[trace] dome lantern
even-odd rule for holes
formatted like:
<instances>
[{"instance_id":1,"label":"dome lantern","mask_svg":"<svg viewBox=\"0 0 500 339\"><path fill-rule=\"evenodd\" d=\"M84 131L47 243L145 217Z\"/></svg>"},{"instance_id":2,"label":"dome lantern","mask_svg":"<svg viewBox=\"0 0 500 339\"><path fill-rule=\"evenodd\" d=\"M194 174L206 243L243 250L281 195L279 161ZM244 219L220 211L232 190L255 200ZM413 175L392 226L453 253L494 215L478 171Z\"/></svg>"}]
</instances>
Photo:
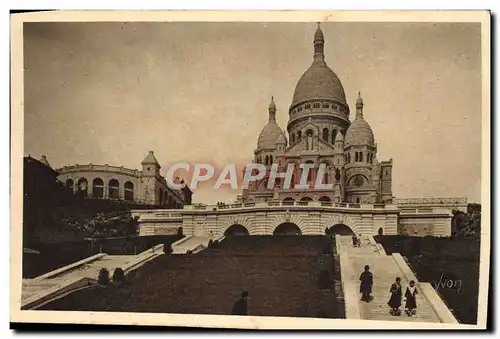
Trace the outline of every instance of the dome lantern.
<instances>
[{"instance_id":1,"label":"dome lantern","mask_svg":"<svg viewBox=\"0 0 500 339\"><path fill-rule=\"evenodd\" d=\"M274 102L274 98L272 97L268 108L269 116L269 121L271 122L275 122L276 120L276 106Z\"/></svg>"},{"instance_id":2,"label":"dome lantern","mask_svg":"<svg viewBox=\"0 0 500 339\"><path fill-rule=\"evenodd\" d=\"M320 24L318 21L318 26L314 36L314 42L313 40L314 46L314 60L324 60L324 38L323 33L320 26Z\"/></svg>"},{"instance_id":3,"label":"dome lantern","mask_svg":"<svg viewBox=\"0 0 500 339\"><path fill-rule=\"evenodd\" d=\"M356 101L356 115L364 116L363 115L363 108L364 104L363 100L361 96L361 92L359 90L358 92L358 97Z\"/></svg>"}]
</instances>

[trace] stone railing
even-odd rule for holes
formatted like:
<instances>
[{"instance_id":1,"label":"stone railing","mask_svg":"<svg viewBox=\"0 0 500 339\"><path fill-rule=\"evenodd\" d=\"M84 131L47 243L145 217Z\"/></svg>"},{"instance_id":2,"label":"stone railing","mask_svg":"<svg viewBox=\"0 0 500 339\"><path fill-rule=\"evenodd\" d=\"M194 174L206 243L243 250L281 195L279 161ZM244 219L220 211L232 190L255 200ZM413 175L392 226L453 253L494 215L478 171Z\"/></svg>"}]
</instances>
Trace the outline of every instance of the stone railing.
<instances>
[{"instance_id":1,"label":"stone railing","mask_svg":"<svg viewBox=\"0 0 500 339\"><path fill-rule=\"evenodd\" d=\"M400 253L393 253L392 256L397 265L401 271L404 277L408 281L412 280L416 282L417 289L420 293L429 303L431 307L438 317L442 323L449 323L458 324L457 320L449 309L439 295L431 285L430 283L423 282L419 282L416 276L412 270L408 265L403 258Z\"/></svg>"},{"instance_id":2,"label":"stone railing","mask_svg":"<svg viewBox=\"0 0 500 339\"><path fill-rule=\"evenodd\" d=\"M393 199L393 203L396 205L416 205L423 204L421 205L432 204L467 204L467 198L466 198L460 197L462 198L407 198Z\"/></svg>"},{"instance_id":3,"label":"stone railing","mask_svg":"<svg viewBox=\"0 0 500 339\"><path fill-rule=\"evenodd\" d=\"M441 207L434 207L436 208L430 207L418 207L420 208L413 207L415 208L407 207L400 207L401 214L422 214L431 213L435 214L436 213L449 214L451 210Z\"/></svg>"},{"instance_id":4,"label":"stone railing","mask_svg":"<svg viewBox=\"0 0 500 339\"><path fill-rule=\"evenodd\" d=\"M352 209L390 209L394 210L398 208L394 205L378 204L368 204L346 203L337 203L322 201L271 201L269 202L253 202L229 204L209 205L196 204L184 206L184 210L204 210L209 211L234 209L251 208L281 207L302 207L306 206L315 207Z\"/></svg>"},{"instance_id":5,"label":"stone railing","mask_svg":"<svg viewBox=\"0 0 500 339\"><path fill-rule=\"evenodd\" d=\"M122 174L136 176L136 177L140 175L141 171L134 169L129 169L122 166L118 167L118 166L103 165L85 164L86 165L75 164L77 165L65 166L56 170L60 174L71 172L89 171L110 172L120 173Z\"/></svg>"}]
</instances>

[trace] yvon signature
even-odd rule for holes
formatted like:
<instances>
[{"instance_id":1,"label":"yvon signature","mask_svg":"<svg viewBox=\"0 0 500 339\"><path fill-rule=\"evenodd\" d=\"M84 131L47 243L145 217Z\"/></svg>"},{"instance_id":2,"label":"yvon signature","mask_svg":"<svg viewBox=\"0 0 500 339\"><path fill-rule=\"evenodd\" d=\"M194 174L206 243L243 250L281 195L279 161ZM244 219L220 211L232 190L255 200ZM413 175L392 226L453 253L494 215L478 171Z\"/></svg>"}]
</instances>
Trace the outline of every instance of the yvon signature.
<instances>
[{"instance_id":1,"label":"yvon signature","mask_svg":"<svg viewBox=\"0 0 500 339\"><path fill-rule=\"evenodd\" d=\"M463 280L446 278L443 272L438 282L434 282L434 286L436 290L439 290L440 288L445 289L456 289L459 294L462 286L462 281Z\"/></svg>"}]
</instances>

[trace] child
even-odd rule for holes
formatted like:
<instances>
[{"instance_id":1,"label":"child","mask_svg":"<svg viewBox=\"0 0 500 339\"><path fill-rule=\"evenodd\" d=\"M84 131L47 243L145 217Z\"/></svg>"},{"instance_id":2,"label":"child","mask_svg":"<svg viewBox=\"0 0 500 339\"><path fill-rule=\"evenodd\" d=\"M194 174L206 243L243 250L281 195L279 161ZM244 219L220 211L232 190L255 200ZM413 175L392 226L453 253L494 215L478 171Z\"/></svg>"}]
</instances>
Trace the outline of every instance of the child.
<instances>
[{"instance_id":1,"label":"child","mask_svg":"<svg viewBox=\"0 0 500 339\"><path fill-rule=\"evenodd\" d=\"M415 284L415 281L411 280L408 287L407 287L405 295L406 299L406 303L405 306L407 315L410 316L415 315L417 306L416 303L416 296L417 292Z\"/></svg>"}]
</instances>

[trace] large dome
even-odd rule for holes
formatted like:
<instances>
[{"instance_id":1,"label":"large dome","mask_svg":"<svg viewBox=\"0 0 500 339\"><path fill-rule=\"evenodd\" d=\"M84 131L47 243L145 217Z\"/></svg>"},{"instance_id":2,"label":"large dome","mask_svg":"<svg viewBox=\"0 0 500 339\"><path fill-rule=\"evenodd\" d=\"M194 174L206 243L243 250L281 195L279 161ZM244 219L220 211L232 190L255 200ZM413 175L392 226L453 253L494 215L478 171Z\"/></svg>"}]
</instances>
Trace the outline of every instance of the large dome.
<instances>
[{"instance_id":1,"label":"large dome","mask_svg":"<svg viewBox=\"0 0 500 339\"><path fill-rule=\"evenodd\" d=\"M364 145L369 145L374 146L374 135L372 130L370 126L364 119L362 115L358 115L352 123L348 129L345 136L345 146Z\"/></svg>"},{"instance_id":2,"label":"large dome","mask_svg":"<svg viewBox=\"0 0 500 339\"><path fill-rule=\"evenodd\" d=\"M318 23L318 27L315 33L313 42L314 46L314 56L312 65L306 70L299 80L295 89L292 106L304 101L314 99L320 99L333 100L344 104L347 106L344 89L341 82L337 76L327 65L324 60L324 37Z\"/></svg>"},{"instance_id":3,"label":"large dome","mask_svg":"<svg viewBox=\"0 0 500 339\"><path fill-rule=\"evenodd\" d=\"M294 93L292 106L300 102L312 99L321 99L334 100L347 105L344 89L341 82L335 73L328 67L324 61L320 60L315 60L311 66L304 73L298 82Z\"/></svg>"},{"instance_id":4,"label":"large dome","mask_svg":"<svg viewBox=\"0 0 500 339\"><path fill-rule=\"evenodd\" d=\"M273 121L269 121L264 127L259 135L258 139L257 148L260 149L275 149L277 142L280 137L286 138L283 132L279 126Z\"/></svg>"}]
</instances>

